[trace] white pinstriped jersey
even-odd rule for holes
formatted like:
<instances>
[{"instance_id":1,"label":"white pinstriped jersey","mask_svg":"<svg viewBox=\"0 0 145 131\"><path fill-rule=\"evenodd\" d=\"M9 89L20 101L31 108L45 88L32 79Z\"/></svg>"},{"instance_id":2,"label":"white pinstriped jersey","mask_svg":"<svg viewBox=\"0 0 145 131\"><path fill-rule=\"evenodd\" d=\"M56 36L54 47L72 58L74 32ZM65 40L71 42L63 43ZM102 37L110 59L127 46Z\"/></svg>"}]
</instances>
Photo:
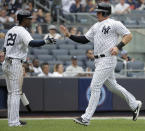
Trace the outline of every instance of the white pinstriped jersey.
<instances>
[{"instance_id":1,"label":"white pinstriped jersey","mask_svg":"<svg viewBox=\"0 0 145 131\"><path fill-rule=\"evenodd\" d=\"M118 39L120 35L123 36L127 34L130 34L130 31L120 22L109 18L101 22L98 22L92 26L89 30L85 35L85 36L89 41L94 42L94 55L104 54L110 52L111 48L112 48L118 44Z\"/></svg>"},{"instance_id":2,"label":"white pinstriped jersey","mask_svg":"<svg viewBox=\"0 0 145 131\"><path fill-rule=\"evenodd\" d=\"M33 40L33 39L30 34L24 27L20 26L15 26L9 30L6 35L5 39L4 46L6 49L6 57L10 57L15 58L22 60L24 60L25 61L27 56L28 50L28 45L31 40Z\"/></svg>"}]
</instances>

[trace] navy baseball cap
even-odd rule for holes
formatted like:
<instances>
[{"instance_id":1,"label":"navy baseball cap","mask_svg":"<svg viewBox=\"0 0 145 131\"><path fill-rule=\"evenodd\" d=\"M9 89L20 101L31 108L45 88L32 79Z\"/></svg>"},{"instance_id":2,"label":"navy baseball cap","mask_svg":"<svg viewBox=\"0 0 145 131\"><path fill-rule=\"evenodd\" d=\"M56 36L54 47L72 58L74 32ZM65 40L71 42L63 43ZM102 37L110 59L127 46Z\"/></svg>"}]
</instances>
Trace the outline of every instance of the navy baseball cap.
<instances>
[{"instance_id":1,"label":"navy baseball cap","mask_svg":"<svg viewBox=\"0 0 145 131\"><path fill-rule=\"evenodd\" d=\"M71 59L73 60L77 60L77 56L72 56Z\"/></svg>"},{"instance_id":2,"label":"navy baseball cap","mask_svg":"<svg viewBox=\"0 0 145 131\"><path fill-rule=\"evenodd\" d=\"M32 19L33 17L30 11L26 10L21 10L23 9L19 10L17 14L17 18L18 20L24 18Z\"/></svg>"},{"instance_id":3,"label":"navy baseball cap","mask_svg":"<svg viewBox=\"0 0 145 131\"><path fill-rule=\"evenodd\" d=\"M96 7L95 11L98 12L107 12L111 14L111 5L108 3L104 2L100 2L100 3L96 5Z\"/></svg>"}]
</instances>

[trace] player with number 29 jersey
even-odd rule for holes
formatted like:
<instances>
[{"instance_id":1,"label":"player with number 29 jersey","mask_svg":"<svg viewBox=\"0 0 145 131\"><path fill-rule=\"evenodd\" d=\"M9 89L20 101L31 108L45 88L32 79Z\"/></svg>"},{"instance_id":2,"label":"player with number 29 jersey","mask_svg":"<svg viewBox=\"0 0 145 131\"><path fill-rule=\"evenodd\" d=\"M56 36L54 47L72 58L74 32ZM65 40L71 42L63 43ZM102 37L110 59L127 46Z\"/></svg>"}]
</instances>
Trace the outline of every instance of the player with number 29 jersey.
<instances>
[{"instance_id":1,"label":"player with number 29 jersey","mask_svg":"<svg viewBox=\"0 0 145 131\"><path fill-rule=\"evenodd\" d=\"M33 40L33 39L30 34L27 30L28 29L31 27L32 15L30 11L26 10L19 10L17 15L17 19L19 23L18 26L15 26L10 29L7 33L5 39L4 45L3 47L3 51L0 51L0 56L4 56L5 58L2 65L2 69L4 73L4 76L6 80L8 95L7 101L8 115L8 124L10 127L15 126L22 126L26 125L26 122L23 122L19 120L19 113L20 97L22 100L22 95L23 75L23 70L22 66L24 61L26 61L28 51L28 47L39 47L45 45L55 44L57 42L53 39L48 37L46 39L42 40Z\"/></svg>"},{"instance_id":2,"label":"player with number 29 jersey","mask_svg":"<svg viewBox=\"0 0 145 131\"><path fill-rule=\"evenodd\" d=\"M9 30L6 35L5 40L4 46L6 49L6 57L9 57L19 59L25 61L27 56L28 50L28 45L31 40L33 40L33 39L30 34L24 27L20 26L15 26Z\"/></svg>"}]
</instances>

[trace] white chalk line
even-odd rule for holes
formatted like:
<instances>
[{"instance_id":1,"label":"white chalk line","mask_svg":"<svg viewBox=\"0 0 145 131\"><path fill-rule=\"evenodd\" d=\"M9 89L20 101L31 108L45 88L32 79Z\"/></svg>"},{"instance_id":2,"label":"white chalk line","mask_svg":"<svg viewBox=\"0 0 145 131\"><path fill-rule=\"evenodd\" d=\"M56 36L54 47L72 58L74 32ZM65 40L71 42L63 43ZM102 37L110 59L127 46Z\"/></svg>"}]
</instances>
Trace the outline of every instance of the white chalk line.
<instances>
[{"instance_id":1,"label":"white chalk line","mask_svg":"<svg viewBox=\"0 0 145 131\"><path fill-rule=\"evenodd\" d=\"M71 120L77 117L57 117L53 118L55 117L50 118L46 118L42 117L43 118L34 118L27 117L23 118L19 118L22 120ZM116 120L123 119L128 120L132 120L132 117L93 117L92 120ZM141 120L145 120L145 117L140 117L137 119ZM5 118L0 118L0 120L8 120Z\"/></svg>"}]
</instances>

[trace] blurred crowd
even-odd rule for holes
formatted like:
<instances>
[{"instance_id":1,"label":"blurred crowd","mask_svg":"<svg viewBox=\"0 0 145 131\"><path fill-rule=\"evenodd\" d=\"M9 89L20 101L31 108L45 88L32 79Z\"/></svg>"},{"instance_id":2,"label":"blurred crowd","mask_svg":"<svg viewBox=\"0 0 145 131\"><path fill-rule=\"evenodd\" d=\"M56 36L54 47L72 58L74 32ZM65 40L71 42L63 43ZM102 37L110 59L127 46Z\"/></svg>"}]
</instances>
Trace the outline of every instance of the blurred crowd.
<instances>
[{"instance_id":1,"label":"blurred crowd","mask_svg":"<svg viewBox=\"0 0 145 131\"><path fill-rule=\"evenodd\" d=\"M27 60L23 65L24 77L34 76L43 77L73 77L88 76L92 76L91 72L94 70L94 64L92 63L93 66L87 67L86 63L89 61L92 61L93 63L94 58L93 53L93 49L92 51L91 49L86 52L86 57L83 61L82 67L78 65L78 60L77 56L72 56L70 60L71 62L70 64L66 65L61 64L56 64L51 67L51 61L50 63L46 62L44 62L40 64L40 62L38 58L35 58L31 61L30 62L28 57ZM88 55L88 52L90 52L92 53Z\"/></svg>"},{"instance_id":2,"label":"blurred crowd","mask_svg":"<svg viewBox=\"0 0 145 131\"><path fill-rule=\"evenodd\" d=\"M69 13L86 12L94 12L95 6L96 8L96 3L101 2L99 1L103 1L111 4L112 6L112 10L113 12L111 13L127 13L128 11L135 10L145 10L145 1L143 0L62 0L62 7L64 14L65 12Z\"/></svg>"},{"instance_id":3,"label":"blurred crowd","mask_svg":"<svg viewBox=\"0 0 145 131\"><path fill-rule=\"evenodd\" d=\"M44 7L48 9L47 11L42 8L38 8L40 7L36 6L33 0L0 0L0 30L4 30L3 32L7 32L4 29L8 29L12 27L13 25L17 23L16 18L17 11L23 8L24 9L31 11L31 12L33 16L32 23L33 21L32 27L30 31L33 35L34 33L43 34L47 32L48 32L49 27L48 26L53 23L55 23L57 19L58 12L59 10L59 15L67 19L69 17L68 14L69 13L79 13L79 12L83 13L87 12L88 13L93 13L97 3L101 1L111 3L112 7L112 13L119 14L125 14L130 12L133 10L145 10L145 0L41 0L39 1L43 6Z\"/></svg>"}]
</instances>

